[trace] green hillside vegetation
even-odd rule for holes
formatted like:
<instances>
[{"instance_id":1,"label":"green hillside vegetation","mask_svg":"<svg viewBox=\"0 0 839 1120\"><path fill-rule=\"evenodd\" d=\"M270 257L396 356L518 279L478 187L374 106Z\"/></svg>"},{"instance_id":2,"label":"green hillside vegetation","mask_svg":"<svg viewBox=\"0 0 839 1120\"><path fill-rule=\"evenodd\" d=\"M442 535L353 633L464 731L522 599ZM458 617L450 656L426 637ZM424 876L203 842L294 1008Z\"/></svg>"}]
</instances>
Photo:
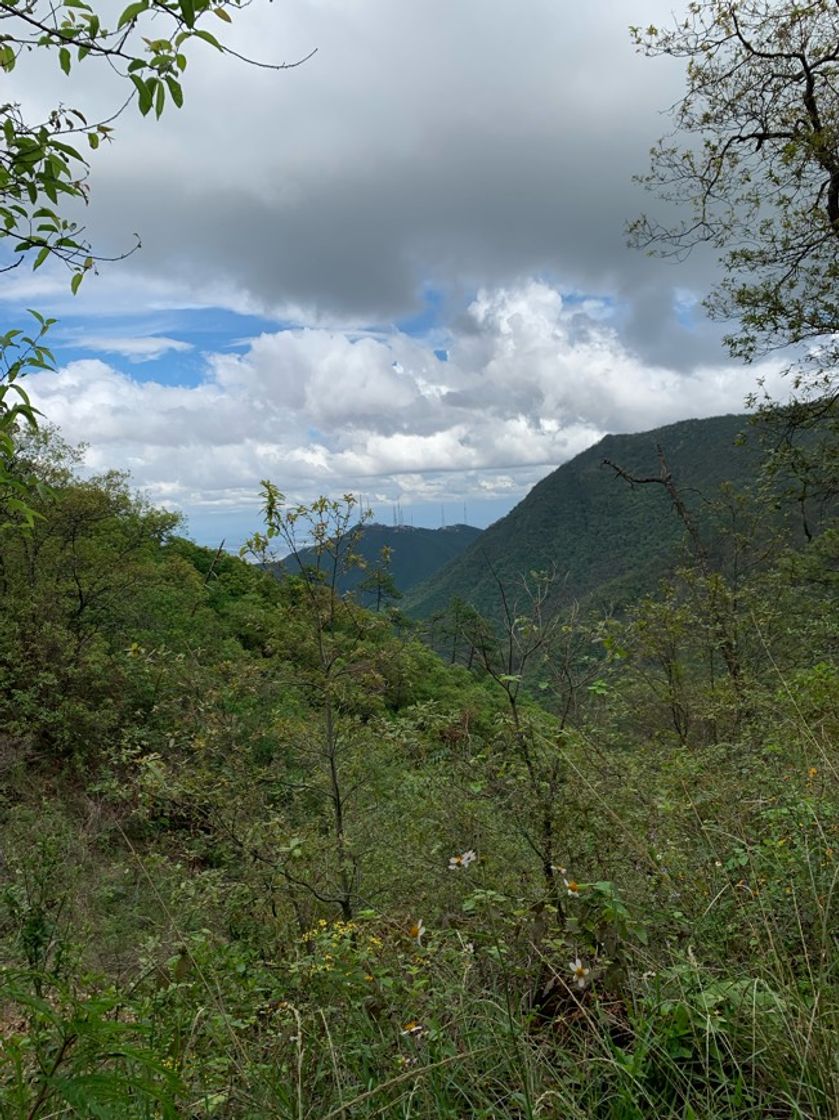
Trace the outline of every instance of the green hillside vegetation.
<instances>
[{"instance_id":1,"label":"green hillside vegetation","mask_svg":"<svg viewBox=\"0 0 839 1120\"><path fill-rule=\"evenodd\" d=\"M471 617L472 669L444 664L398 616L368 611L305 575L277 581L257 565L201 548L180 536L177 516L149 507L117 473L83 481L60 441L38 437L8 469L41 482L32 530L5 530L0 542L0 1109L3 1120L439 1118L618 1120L835 1119L837 1000L835 945L839 827L836 738L839 727L839 533L830 528L793 548L776 539L771 563L729 565L753 546L739 530L704 567L691 564L613 619L594 611L543 612L549 584L530 580L528 601L492 634ZM289 509L269 486L256 554L306 528L327 568L336 527L354 524L355 512L338 500ZM603 475L602 501L621 525L636 525L636 492ZM521 691L522 676L533 671L542 706ZM612 448L631 467L629 436ZM717 423L732 435L738 419Z\"/></svg>"},{"instance_id":2,"label":"green hillside vegetation","mask_svg":"<svg viewBox=\"0 0 839 1120\"><path fill-rule=\"evenodd\" d=\"M352 590L361 604L376 610L383 598L390 602L432 576L480 536L482 530L463 524L442 527L436 530L405 525L389 526L372 522L354 524L350 531L353 540L352 550L357 558L353 564L338 573L336 589L341 595ZM297 554L290 556L273 570L285 574L298 574L301 566L317 566L317 554L314 548L301 548Z\"/></svg>"},{"instance_id":3,"label":"green hillside vegetation","mask_svg":"<svg viewBox=\"0 0 839 1120\"><path fill-rule=\"evenodd\" d=\"M741 492L757 484L761 452L753 433L749 437L747 416L730 415L709 419L684 421L637 435L609 435L547 476L509 514L488 528L470 548L407 597L402 609L417 617L428 617L447 608L457 598L490 615L498 610L498 579L513 584L533 570L556 571L556 590L567 603L594 595L602 606L623 605L654 588L661 577L674 571L687 555L680 548L685 530L661 486L629 486L602 462L608 458L635 476L654 476L660 473L656 447L661 446L674 477L701 525L707 529L720 510L714 506L724 485Z\"/></svg>"}]
</instances>

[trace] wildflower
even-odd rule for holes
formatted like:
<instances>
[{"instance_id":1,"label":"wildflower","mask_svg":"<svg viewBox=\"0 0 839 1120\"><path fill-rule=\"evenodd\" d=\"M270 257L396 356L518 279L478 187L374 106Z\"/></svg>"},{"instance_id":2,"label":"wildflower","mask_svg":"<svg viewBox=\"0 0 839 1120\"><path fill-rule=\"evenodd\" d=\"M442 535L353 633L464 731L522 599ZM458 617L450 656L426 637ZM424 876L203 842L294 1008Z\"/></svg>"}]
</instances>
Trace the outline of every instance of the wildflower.
<instances>
[{"instance_id":1,"label":"wildflower","mask_svg":"<svg viewBox=\"0 0 839 1120\"><path fill-rule=\"evenodd\" d=\"M569 968L574 978L577 987L581 989L585 988L587 982L587 978L591 970L582 964L581 960L578 956L574 962L569 962Z\"/></svg>"},{"instance_id":2,"label":"wildflower","mask_svg":"<svg viewBox=\"0 0 839 1120\"><path fill-rule=\"evenodd\" d=\"M551 871L560 875L564 877L567 871L567 869L563 866L551 864Z\"/></svg>"},{"instance_id":3,"label":"wildflower","mask_svg":"<svg viewBox=\"0 0 839 1120\"><path fill-rule=\"evenodd\" d=\"M409 932L409 936L416 941L419 946L422 946L422 939L426 931L424 925L423 920L419 919L411 925Z\"/></svg>"},{"instance_id":4,"label":"wildflower","mask_svg":"<svg viewBox=\"0 0 839 1120\"><path fill-rule=\"evenodd\" d=\"M461 854L450 857L448 866L450 870L467 869L470 864L476 861L477 857L476 852L470 849Z\"/></svg>"},{"instance_id":5,"label":"wildflower","mask_svg":"<svg viewBox=\"0 0 839 1120\"><path fill-rule=\"evenodd\" d=\"M419 1037L424 1033L425 1029L423 1025L416 1021L412 1020L405 1024L404 1028L400 1032L402 1036Z\"/></svg>"},{"instance_id":6,"label":"wildflower","mask_svg":"<svg viewBox=\"0 0 839 1120\"><path fill-rule=\"evenodd\" d=\"M808 767L808 779L811 780L815 778L818 773L818 768L814 766Z\"/></svg>"},{"instance_id":7,"label":"wildflower","mask_svg":"<svg viewBox=\"0 0 839 1120\"><path fill-rule=\"evenodd\" d=\"M416 1065L419 1059L415 1056L398 1055L396 1061L399 1066L404 1069L410 1068Z\"/></svg>"},{"instance_id":8,"label":"wildflower","mask_svg":"<svg viewBox=\"0 0 839 1120\"><path fill-rule=\"evenodd\" d=\"M576 898L580 892L580 885L574 880L563 879L568 895Z\"/></svg>"}]
</instances>

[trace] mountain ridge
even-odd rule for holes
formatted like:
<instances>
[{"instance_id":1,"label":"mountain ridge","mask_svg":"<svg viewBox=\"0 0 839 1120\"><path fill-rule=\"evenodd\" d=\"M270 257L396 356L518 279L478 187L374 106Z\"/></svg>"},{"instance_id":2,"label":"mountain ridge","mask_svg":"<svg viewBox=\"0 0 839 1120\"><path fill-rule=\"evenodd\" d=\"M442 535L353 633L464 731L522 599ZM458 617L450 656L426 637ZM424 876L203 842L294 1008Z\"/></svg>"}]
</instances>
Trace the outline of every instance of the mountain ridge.
<instances>
[{"instance_id":1,"label":"mountain ridge","mask_svg":"<svg viewBox=\"0 0 839 1120\"><path fill-rule=\"evenodd\" d=\"M392 549L388 569L397 590L403 594L418 584L427 580L440 568L455 558L481 535L482 530L465 524L458 524L432 529L401 524L393 526L375 522L369 522L356 526L351 532L358 531L358 539L353 551L363 559L365 567L355 567L339 574L335 589L341 594L353 591L364 606L375 605L377 594L375 590L365 590L359 587L380 563L382 548ZM299 550L296 560L293 555L272 566L293 575L300 566L316 566L317 556L313 548Z\"/></svg>"},{"instance_id":2,"label":"mountain ridge","mask_svg":"<svg viewBox=\"0 0 839 1120\"><path fill-rule=\"evenodd\" d=\"M701 522L705 503L727 482L741 487L753 481L762 453L756 442L740 439L749 419L745 414L728 414L717 417L685 420L641 433L608 435L540 480L513 510L485 530L479 540L409 594L403 608L414 617L430 617L457 597L491 615L499 580L508 585L533 570L555 570L564 582L564 593L573 598L595 597L618 603L654 586L678 559L684 530L662 486L631 486L603 463L608 458L632 476L655 477L659 472L657 449L660 445L675 480Z\"/></svg>"}]
</instances>

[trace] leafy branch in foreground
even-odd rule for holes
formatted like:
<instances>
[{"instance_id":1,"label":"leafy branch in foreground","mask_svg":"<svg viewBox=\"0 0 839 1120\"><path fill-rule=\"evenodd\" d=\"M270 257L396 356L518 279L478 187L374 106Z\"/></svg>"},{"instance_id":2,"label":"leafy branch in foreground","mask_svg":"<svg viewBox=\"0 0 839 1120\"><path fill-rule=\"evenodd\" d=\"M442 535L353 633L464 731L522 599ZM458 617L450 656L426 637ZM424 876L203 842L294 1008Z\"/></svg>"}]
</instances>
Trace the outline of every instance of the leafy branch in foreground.
<instances>
[{"instance_id":1,"label":"leafy branch in foreground","mask_svg":"<svg viewBox=\"0 0 839 1120\"><path fill-rule=\"evenodd\" d=\"M647 55L687 60L686 91L670 112L676 134L659 140L652 149L650 171L640 181L678 208L671 222L640 216L629 227L631 241L656 253L682 258L703 241L719 250L726 275L705 304L714 318L739 320L739 329L725 339L733 355L749 360L773 349L806 342L809 351L796 370L796 387L816 396L835 395L836 333L839 328L839 40L839 7L831 0L796 3L791 0L706 0L690 3L686 17L669 28L632 28L634 43Z\"/></svg>"},{"instance_id":2,"label":"leafy branch in foreground","mask_svg":"<svg viewBox=\"0 0 839 1120\"><path fill-rule=\"evenodd\" d=\"M96 121L91 121L77 108L68 108L61 101L42 120L30 120L19 101L12 100L0 106L0 235L13 239L12 259L4 262L4 269L14 268L33 254L35 269L53 256L73 271L71 283L74 292L97 260L121 259L96 256L84 236L84 228L61 212L62 204L88 201L88 158L77 146L81 140L91 152L112 139L112 123L133 100L143 117L153 111L158 119L169 101L180 109L185 98L181 79L188 65L187 50L197 40L252 65L278 70L293 68L307 59L289 63L266 63L246 58L225 44L204 26L211 15L228 26L237 11L248 5L240 0L136 0L125 8L111 27L87 0L66 0L58 5L37 0L0 0L0 67L7 75L22 68L22 62L37 51L52 54L62 72L70 77L82 63L106 65L124 84L124 100Z\"/></svg>"},{"instance_id":3,"label":"leafy branch in foreground","mask_svg":"<svg viewBox=\"0 0 839 1120\"><path fill-rule=\"evenodd\" d=\"M0 499L5 520L0 521L0 531L16 523L32 527L36 514L27 501L30 490L27 480L5 465L12 460L15 453L15 433L21 423L30 429L36 428L38 413L19 381L29 370L48 370L53 368L53 354L44 343L45 336L55 320L46 319L34 310L29 310L38 329L32 334L25 334L21 329L11 329L0 336Z\"/></svg>"},{"instance_id":4,"label":"leafy branch in foreground","mask_svg":"<svg viewBox=\"0 0 839 1120\"><path fill-rule=\"evenodd\" d=\"M304 62L274 63L251 60L226 45L204 25L213 17L228 26L247 0L134 0L117 16L99 12L86 0L0 0L0 70L6 78L13 74L27 78L26 67L38 54L52 56L63 74L80 82L79 67L84 63L87 77L97 63L115 75L123 87L120 101L94 120L62 101L34 120L16 95L0 104L0 274L30 261L34 270L51 260L62 263L70 272L70 288L74 294L98 262L120 260L141 247L138 235L132 248L107 257L96 251L85 235L85 228L71 212L89 201L89 155L113 139L113 123L133 101L142 115L161 116L168 102L180 109L185 98L181 81L188 64L187 50L198 41L249 64L276 70L292 68ZM17 329L0 336L0 500L5 500L7 524L33 521L25 483L10 470L19 423L36 426L37 415L18 381L29 369L51 369L52 356L42 343L50 322L36 315L40 332L32 339Z\"/></svg>"}]
</instances>

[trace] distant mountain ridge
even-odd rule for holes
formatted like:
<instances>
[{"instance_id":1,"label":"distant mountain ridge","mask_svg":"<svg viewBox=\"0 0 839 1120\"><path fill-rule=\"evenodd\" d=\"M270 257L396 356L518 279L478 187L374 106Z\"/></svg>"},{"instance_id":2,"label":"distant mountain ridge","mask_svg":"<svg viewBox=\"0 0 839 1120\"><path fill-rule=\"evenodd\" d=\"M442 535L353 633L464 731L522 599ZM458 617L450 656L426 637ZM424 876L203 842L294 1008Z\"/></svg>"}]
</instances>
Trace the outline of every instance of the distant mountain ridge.
<instances>
[{"instance_id":1,"label":"distant mountain ridge","mask_svg":"<svg viewBox=\"0 0 839 1120\"><path fill-rule=\"evenodd\" d=\"M727 415L708 419L687 420L639 434L607 436L542 479L510 513L484 531L481 538L409 595L402 608L415 617L428 617L444 609L457 597L492 615L498 604L497 579L511 586L532 570L555 570L563 584L563 597L582 599L596 594L598 599L619 604L653 588L659 579L679 561L684 530L662 486L630 486L602 463L609 458L634 476L658 475L657 444L662 446L674 478L702 519L702 496L714 497L723 483L730 482L739 487L753 480L762 454L755 441L737 441L750 419L744 415Z\"/></svg>"},{"instance_id":2,"label":"distant mountain ridge","mask_svg":"<svg viewBox=\"0 0 839 1120\"><path fill-rule=\"evenodd\" d=\"M382 549L386 547L392 550L389 569L397 589L403 594L434 575L439 569L455 558L480 537L482 531L472 526L457 524L436 529L421 528L405 525L389 526L377 523L366 523L358 528L359 540L354 549L366 562L366 569L353 569L341 575L336 588L340 594L356 590L380 561ZM300 564L315 566L317 558L313 549L302 549L299 554ZM374 605L375 592L358 591L359 601L366 606ZM293 575L298 569L298 562L292 557L283 561L283 568Z\"/></svg>"}]
</instances>

